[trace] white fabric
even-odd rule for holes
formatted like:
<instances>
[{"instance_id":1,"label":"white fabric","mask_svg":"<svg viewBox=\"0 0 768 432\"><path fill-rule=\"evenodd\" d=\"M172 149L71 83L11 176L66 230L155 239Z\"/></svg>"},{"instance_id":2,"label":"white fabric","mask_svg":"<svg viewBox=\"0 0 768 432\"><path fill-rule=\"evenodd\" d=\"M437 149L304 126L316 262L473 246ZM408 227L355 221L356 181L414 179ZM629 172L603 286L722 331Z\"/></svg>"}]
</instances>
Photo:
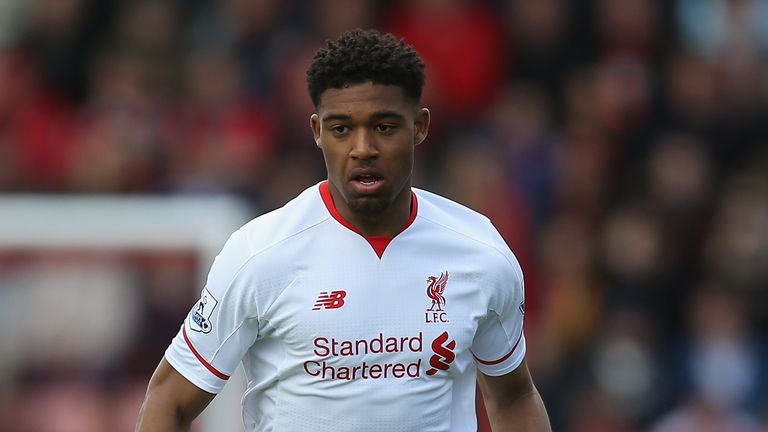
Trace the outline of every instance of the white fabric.
<instances>
[{"instance_id":1,"label":"white fabric","mask_svg":"<svg viewBox=\"0 0 768 432\"><path fill-rule=\"evenodd\" d=\"M499 376L514 370L525 356L523 325L523 280L518 262L487 218L437 195L416 189L417 215L413 223L391 241L380 259L366 239L333 218L321 199L320 186L312 186L282 208L255 219L233 234L214 262L205 288L166 353L167 362L193 383L207 392L218 393L242 360L249 385L243 400L244 422L248 431L475 431L475 371ZM428 284L439 281L444 274L443 303L428 296Z\"/></svg>"}]
</instances>

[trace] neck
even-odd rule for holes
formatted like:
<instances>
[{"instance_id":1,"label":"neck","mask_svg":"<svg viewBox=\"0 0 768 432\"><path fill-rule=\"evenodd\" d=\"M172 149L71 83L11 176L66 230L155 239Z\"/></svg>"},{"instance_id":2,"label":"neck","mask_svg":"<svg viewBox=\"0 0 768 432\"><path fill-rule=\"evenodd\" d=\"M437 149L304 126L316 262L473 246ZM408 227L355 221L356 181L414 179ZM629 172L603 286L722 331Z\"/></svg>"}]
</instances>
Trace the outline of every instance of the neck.
<instances>
[{"instance_id":1,"label":"neck","mask_svg":"<svg viewBox=\"0 0 768 432\"><path fill-rule=\"evenodd\" d=\"M368 237L377 236L394 237L399 233L408 222L411 216L412 206L412 202L410 182L408 182L389 207L379 213L373 214L369 214L353 211L346 203L346 202L330 181L328 183L329 189L334 205L340 216L350 224L362 235Z\"/></svg>"}]
</instances>

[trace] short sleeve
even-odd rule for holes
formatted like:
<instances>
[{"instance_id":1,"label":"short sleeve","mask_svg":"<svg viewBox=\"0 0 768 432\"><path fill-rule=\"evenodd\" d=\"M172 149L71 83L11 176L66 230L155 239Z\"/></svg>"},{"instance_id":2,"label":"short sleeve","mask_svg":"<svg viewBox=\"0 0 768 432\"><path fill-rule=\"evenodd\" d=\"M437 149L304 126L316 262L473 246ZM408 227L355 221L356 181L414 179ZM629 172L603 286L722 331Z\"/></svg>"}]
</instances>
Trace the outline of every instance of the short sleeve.
<instances>
[{"instance_id":1,"label":"short sleeve","mask_svg":"<svg viewBox=\"0 0 768 432\"><path fill-rule=\"evenodd\" d=\"M254 276L250 270L251 256L246 237L241 230L232 235L214 261L199 300L193 305L180 330L166 351L165 356L170 365L191 382L208 393L219 393L242 359L246 352L253 344L258 336L258 312L247 294L253 285Z\"/></svg>"},{"instance_id":2,"label":"short sleeve","mask_svg":"<svg viewBox=\"0 0 768 432\"><path fill-rule=\"evenodd\" d=\"M512 372L522 363L526 352L526 344L523 331L524 305L524 286L522 272L515 257L500 237L496 259L487 260L492 267L487 271L490 279L487 283L489 307L487 315L480 323L473 342L472 349L478 370L487 375L497 376Z\"/></svg>"}]
</instances>

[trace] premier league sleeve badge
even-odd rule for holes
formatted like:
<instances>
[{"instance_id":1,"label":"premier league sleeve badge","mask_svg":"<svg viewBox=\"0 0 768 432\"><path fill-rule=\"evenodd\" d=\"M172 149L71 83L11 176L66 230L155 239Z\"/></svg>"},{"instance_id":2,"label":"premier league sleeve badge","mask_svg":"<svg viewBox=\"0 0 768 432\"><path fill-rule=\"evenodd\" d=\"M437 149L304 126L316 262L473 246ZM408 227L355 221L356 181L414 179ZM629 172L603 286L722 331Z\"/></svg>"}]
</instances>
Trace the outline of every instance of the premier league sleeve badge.
<instances>
[{"instance_id":1,"label":"premier league sleeve badge","mask_svg":"<svg viewBox=\"0 0 768 432\"><path fill-rule=\"evenodd\" d=\"M189 315L189 328L193 331L204 333L206 334L211 332L212 328L210 317L218 304L218 300L211 294L206 286L202 291L200 299L193 308Z\"/></svg>"}]
</instances>

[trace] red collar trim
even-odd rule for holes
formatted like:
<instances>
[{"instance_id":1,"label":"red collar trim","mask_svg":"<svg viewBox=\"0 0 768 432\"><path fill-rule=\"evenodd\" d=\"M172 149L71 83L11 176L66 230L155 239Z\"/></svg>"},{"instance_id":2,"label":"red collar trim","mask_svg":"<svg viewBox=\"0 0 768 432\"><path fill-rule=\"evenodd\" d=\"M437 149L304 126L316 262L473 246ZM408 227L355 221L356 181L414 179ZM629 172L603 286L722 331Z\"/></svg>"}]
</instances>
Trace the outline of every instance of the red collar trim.
<instances>
[{"instance_id":1,"label":"red collar trim","mask_svg":"<svg viewBox=\"0 0 768 432\"><path fill-rule=\"evenodd\" d=\"M328 184L328 179L319 185L319 189L322 200L332 217L345 227L365 238L372 247L380 259L386 248L394 237L384 236L365 236L355 227L341 216L336 207L330 192ZM408 220L396 235L402 232L410 226L414 222L417 215L418 205L418 201L415 193L411 192L411 212Z\"/></svg>"}]
</instances>

